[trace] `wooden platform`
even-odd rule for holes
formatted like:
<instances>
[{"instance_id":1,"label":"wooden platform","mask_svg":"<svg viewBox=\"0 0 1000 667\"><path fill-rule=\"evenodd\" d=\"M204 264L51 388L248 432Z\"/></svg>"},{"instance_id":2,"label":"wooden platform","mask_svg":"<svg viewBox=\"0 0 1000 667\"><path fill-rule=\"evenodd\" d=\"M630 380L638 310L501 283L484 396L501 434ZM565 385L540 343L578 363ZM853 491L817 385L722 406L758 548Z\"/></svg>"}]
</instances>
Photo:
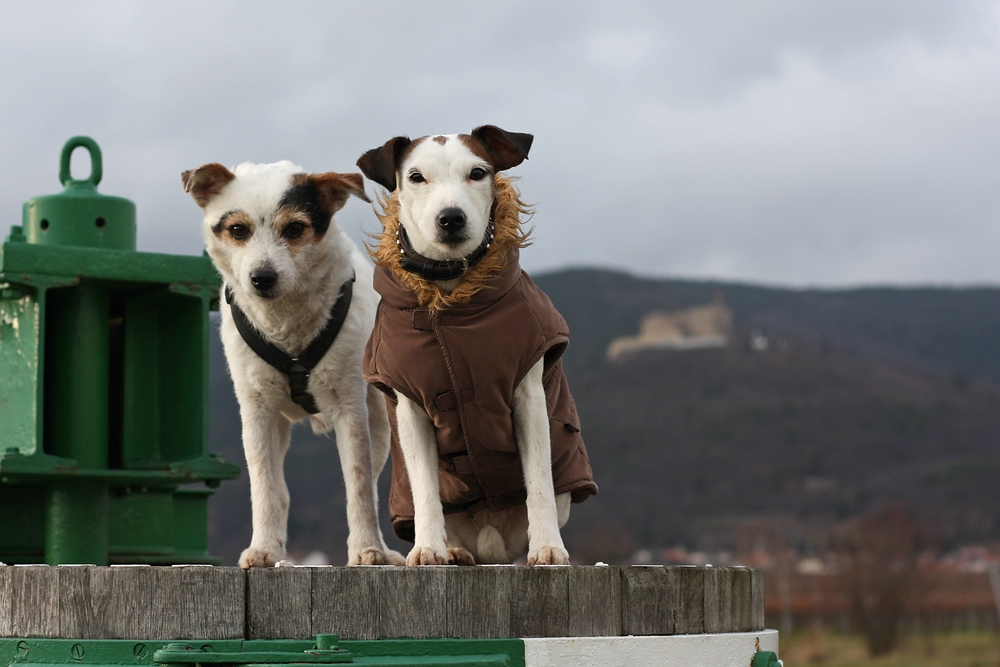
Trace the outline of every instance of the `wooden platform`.
<instances>
[{"instance_id":1,"label":"wooden platform","mask_svg":"<svg viewBox=\"0 0 1000 667\"><path fill-rule=\"evenodd\" d=\"M0 637L37 637L99 639L305 639L321 633L335 633L346 639L455 637L460 638L555 637L692 634L759 631L764 629L763 571L740 567L510 567L294 567L245 571L231 567L67 566L4 566L0 568Z\"/></svg>"}]
</instances>

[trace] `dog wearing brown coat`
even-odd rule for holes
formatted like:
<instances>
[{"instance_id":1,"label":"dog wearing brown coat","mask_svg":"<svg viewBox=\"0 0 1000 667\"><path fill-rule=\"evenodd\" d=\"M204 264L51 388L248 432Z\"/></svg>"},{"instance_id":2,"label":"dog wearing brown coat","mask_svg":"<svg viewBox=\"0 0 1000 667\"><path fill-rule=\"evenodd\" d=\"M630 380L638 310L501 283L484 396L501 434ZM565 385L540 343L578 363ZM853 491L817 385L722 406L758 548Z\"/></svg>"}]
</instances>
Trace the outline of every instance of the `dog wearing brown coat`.
<instances>
[{"instance_id":1,"label":"dog wearing brown coat","mask_svg":"<svg viewBox=\"0 0 1000 667\"><path fill-rule=\"evenodd\" d=\"M510 181L498 173L519 165L527 156L533 136L484 125L469 134L395 138L365 153L357 162L363 173L391 193L383 202L383 233L372 253L377 265L374 286L382 297L365 357L365 377L386 394L393 434L393 489L389 505L397 535L415 542L406 560L408 565L512 562L526 552L528 565L570 563L559 529L568 521L570 504L597 493L579 427L579 421L559 360L568 342L568 328L549 300L520 268L517 256L527 240L520 219L527 211Z\"/></svg>"}]
</instances>

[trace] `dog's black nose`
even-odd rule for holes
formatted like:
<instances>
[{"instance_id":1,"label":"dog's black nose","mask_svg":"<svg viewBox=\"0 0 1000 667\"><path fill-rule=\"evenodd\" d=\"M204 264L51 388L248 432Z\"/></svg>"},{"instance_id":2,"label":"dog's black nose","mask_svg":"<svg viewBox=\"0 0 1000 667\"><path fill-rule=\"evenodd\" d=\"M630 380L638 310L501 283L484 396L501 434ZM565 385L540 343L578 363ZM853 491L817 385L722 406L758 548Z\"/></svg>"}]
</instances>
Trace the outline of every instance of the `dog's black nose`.
<instances>
[{"instance_id":1,"label":"dog's black nose","mask_svg":"<svg viewBox=\"0 0 1000 667\"><path fill-rule=\"evenodd\" d=\"M251 272L251 282L256 289L260 291L268 291L277 283L277 273L271 269L257 269Z\"/></svg>"},{"instance_id":2,"label":"dog's black nose","mask_svg":"<svg viewBox=\"0 0 1000 667\"><path fill-rule=\"evenodd\" d=\"M466 223L466 218L464 213L460 208L452 207L444 209L440 212L437 219L439 227L445 231L451 233L462 229Z\"/></svg>"}]
</instances>

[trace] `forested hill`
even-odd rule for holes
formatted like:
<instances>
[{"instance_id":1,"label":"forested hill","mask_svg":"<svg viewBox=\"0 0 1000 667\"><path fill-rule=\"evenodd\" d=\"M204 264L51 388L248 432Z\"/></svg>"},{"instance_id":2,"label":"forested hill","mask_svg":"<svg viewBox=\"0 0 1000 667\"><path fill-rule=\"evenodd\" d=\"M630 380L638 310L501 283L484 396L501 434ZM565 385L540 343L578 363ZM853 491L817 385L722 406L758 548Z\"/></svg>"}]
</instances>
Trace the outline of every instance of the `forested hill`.
<instances>
[{"instance_id":1,"label":"forested hill","mask_svg":"<svg viewBox=\"0 0 1000 667\"><path fill-rule=\"evenodd\" d=\"M574 269L536 276L535 282L546 291L571 325L572 342L567 355L567 364L592 366L602 362L607 344L615 337L634 334L641 316L652 310L671 310L709 302L719 292L733 312L737 329L747 331L754 327L866 356L915 362L969 378L984 377L1000 382L1000 288L870 288L846 290L796 290L720 282L638 278L622 273L596 269Z\"/></svg>"},{"instance_id":2,"label":"forested hill","mask_svg":"<svg viewBox=\"0 0 1000 667\"><path fill-rule=\"evenodd\" d=\"M565 533L571 552L582 562L622 560L637 548L684 544L693 548L732 548L747 524L765 525L799 544L817 544L839 522L891 502L903 502L947 544L1000 539L1000 289L924 289L792 290L713 282L642 279L608 271L580 269L534 276L569 322L573 339L564 359L601 494L575 507ZM292 500L289 548L300 553L321 549L343 563L346 533L341 475L333 442L297 427L286 467ZM614 363L605 359L606 346L616 337L636 334L642 316L653 310L675 310L712 301L720 293L736 320L733 341L727 348L690 351L647 351ZM249 497L245 475L239 482L224 484L212 506L212 548L232 563L249 540ZM217 340L212 355L212 437L214 450L241 464L239 418ZM745 342L756 328L774 342L765 352L753 352Z\"/></svg>"}]
</instances>

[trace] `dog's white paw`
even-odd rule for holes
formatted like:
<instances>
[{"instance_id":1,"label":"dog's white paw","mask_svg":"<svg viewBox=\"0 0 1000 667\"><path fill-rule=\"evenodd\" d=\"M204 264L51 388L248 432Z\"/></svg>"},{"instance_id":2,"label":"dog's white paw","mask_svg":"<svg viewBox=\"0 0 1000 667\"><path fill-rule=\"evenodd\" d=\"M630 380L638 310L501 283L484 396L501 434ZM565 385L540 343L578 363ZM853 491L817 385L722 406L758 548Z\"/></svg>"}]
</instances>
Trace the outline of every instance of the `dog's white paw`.
<instances>
[{"instance_id":1,"label":"dog's white paw","mask_svg":"<svg viewBox=\"0 0 1000 667\"><path fill-rule=\"evenodd\" d=\"M249 547L242 552L239 561L239 566L244 569L256 567L272 567L285 556L284 552L276 549L269 549L254 547Z\"/></svg>"},{"instance_id":2,"label":"dog's white paw","mask_svg":"<svg viewBox=\"0 0 1000 667\"><path fill-rule=\"evenodd\" d=\"M448 548L448 564L462 566L472 566L476 564L474 556L467 550L463 548Z\"/></svg>"},{"instance_id":3,"label":"dog's white paw","mask_svg":"<svg viewBox=\"0 0 1000 667\"><path fill-rule=\"evenodd\" d=\"M406 562L406 566L431 565L443 565L448 564L448 554L446 549L434 549L430 547L414 546L407 557Z\"/></svg>"},{"instance_id":4,"label":"dog's white paw","mask_svg":"<svg viewBox=\"0 0 1000 667\"><path fill-rule=\"evenodd\" d=\"M527 566L540 565L568 565L570 562L568 552L564 549L559 547L543 546L529 553L527 561Z\"/></svg>"},{"instance_id":5,"label":"dog's white paw","mask_svg":"<svg viewBox=\"0 0 1000 667\"><path fill-rule=\"evenodd\" d=\"M358 553L349 557L347 566L369 565L386 565L388 562L386 557L382 550L378 548L370 547L362 550Z\"/></svg>"},{"instance_id":6,"label":"dog's white paw","mask_svg":"<svg viewBox=\"0 0 1000 667\"><path fill-rule=\"evenodd\" d=\"M406 557L394 550L389 549L385 549L385 555L389 565L398 566L406 566Z\"/></svg>"}]
</instances>

